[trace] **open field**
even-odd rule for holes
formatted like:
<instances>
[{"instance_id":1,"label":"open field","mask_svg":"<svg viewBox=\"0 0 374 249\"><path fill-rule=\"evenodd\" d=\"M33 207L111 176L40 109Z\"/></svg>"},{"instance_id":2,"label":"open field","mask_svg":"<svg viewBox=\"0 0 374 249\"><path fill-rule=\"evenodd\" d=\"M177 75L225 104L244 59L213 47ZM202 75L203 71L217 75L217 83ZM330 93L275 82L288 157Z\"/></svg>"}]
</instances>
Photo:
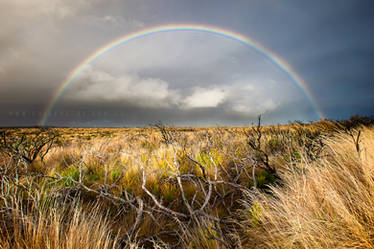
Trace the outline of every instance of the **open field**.
<instances>
[{"instance_id":1,"label":"open field","mask_svg":"<svg viewBox=\"0 0 374 249\"><path fill-rule=\"evenodd\" d=\"M374 248L374 182L373 173L374 131L371 120L352 120L343 122L322 121L312 124L297 124L267 127L177 128L160 125L151 128L91 129L56 128L52 129L5 129L1 131L0 242L0 248L219 248Z\"/></svg>"}]
</instances>

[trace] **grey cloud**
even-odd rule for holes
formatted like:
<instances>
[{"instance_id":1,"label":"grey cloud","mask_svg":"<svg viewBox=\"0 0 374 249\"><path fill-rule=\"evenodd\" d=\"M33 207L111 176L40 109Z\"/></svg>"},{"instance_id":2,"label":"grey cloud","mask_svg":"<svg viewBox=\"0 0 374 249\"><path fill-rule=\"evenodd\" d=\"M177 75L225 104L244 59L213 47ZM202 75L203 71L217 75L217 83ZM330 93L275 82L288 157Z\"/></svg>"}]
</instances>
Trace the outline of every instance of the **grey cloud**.
<instances>
[{"instance_id":1,"label":"grey cloud","mask_svg":"<svg viewBox=\"0 0 374 249\"><path fill-rule=\"evenodd\" d=\"M92 99L97 99L109 102L122 100L128 102L140 107L156 108L165 107L169 107L177 101L179 97L178 93L168 88L168 83L160 79L154 78L147 78L143 79L133 74L127 74L116 77L106 72L94 69L90 66L87 66L83 72L79 76L76 80L77 82L66 92L65 101L77 99L85 101L89 101Z\"/></svg>"},{"instance_id":2,"label":"grey cloud","mask_svg":"<svg viewBox=\"0 0 374 249\"><path fill-rule=\"evenodd\" d=\"M184 111L192 109L217 108L230 112L242 113L248 116L273 111L288 102L299 91L289 82L283 82L278 79L269 79L261 77L257 79L250 75L242 76L240 80L227 79L219 82L210 81L200 82L200 85L190 84L184 85L183 87L179 84L172 85L168 79L142 77L133 73L126 73L118 71L110 73L102 70L99 64L98 68L91 66L87 66L73 81L59 102L64 103L79 100L88 103L93 99L109 103L117 102L137 107L158 108L166 108ZM309 105L301 99L300 104ZM173 64L173 59L168 63Z\"/></svg>"},{"instance_id":3,"label":"grey cloud","mask_svg":"<svg viewBox=\"0 0 374 249\"><path fill-rule=\"evenodd\" d=\"M146 0L142 1L62 0L1 0L0 5L0 104L3 110L0 114L0 125L32 124L37 122L58 88L73 69L100 47L121 36L153 26L176 23L193 23L216 26L231 30L253 38L288 62L306 81L312 93L329 117L346 117L354 113L369 113L373 103L373 30L374 18L371 12L373 4L371 0L353 1L345 0L321 1L303 1L293 0L285 2L273 0L227 1L198 1ZM195 32L174 32L154 35L142 38L119 47L104 55L90 65L98 72L106 73L109 78L103 79L79 75L57 103L49 122L53 124L95 125L143 124L160 119L181 124L244 123L263 112L270 123L295 119L315 119L315 113L300 90L294 84L287 75L259 54L239 43L217 36ZM101 112L101 117L94 115Z\"/></svg>"}]
</instances>

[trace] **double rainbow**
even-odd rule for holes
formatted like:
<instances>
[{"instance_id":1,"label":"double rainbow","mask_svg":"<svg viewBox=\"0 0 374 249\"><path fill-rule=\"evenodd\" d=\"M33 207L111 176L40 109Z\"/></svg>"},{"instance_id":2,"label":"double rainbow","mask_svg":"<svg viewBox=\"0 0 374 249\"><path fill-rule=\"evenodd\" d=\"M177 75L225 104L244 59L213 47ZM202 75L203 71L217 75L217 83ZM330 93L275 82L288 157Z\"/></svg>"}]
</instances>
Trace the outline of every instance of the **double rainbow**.
<instances>
[{"instance_id":1,"label":"double rainbow","mask_svg":"<svg viewBox=\"0 0 374 249\"><path fill-rule=\"evenodd\" d=\"M316 103L306 83L295 71L288 63L274 53L264 47L253 39L231 31L216 27L199 25L187 24L176 25L165 25L147 29L137 32L128 34L117 39L100 48L78 65L65 79L55 93L47 106L40 122L41 127L45 125L55 105L66 89L72 82L79 73L83 70L86 65L91 63L107 52L128 42L150 35L164 32L183 31L192 31L209 33L240 42L261 54L288 75L289 78L299 87L310 103L317 115L319 119L323 119L324 115Z\"/></svg>"}]
</instances>

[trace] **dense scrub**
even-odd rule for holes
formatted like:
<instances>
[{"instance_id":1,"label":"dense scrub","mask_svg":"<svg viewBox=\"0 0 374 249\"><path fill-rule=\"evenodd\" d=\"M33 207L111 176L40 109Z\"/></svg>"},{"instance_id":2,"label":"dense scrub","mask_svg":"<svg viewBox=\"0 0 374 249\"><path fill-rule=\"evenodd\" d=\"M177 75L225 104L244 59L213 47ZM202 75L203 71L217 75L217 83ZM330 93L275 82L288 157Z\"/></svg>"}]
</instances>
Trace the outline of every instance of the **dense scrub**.
<instances>
[{"instance_id":1,"label":"dense scrub","mask_svg":"<svg viewBox=\"0 0 374 249\"><path fill-rule=\"evenodd\" d=\"M257 127L223 128L172 128L159 124L152 128L119 129L43 129L5 130L1 131L0 157L1 169L0 217L1 221L0 246L4 248L243 248L311 248L349 247L367 248L373 245L371 230L374 210L371 195L374 190L371 165L373 131L370 123L357 122L357 119L344 122L323 121L312 124L296 124L284 126Z\"/></svg>"}]
</instances>

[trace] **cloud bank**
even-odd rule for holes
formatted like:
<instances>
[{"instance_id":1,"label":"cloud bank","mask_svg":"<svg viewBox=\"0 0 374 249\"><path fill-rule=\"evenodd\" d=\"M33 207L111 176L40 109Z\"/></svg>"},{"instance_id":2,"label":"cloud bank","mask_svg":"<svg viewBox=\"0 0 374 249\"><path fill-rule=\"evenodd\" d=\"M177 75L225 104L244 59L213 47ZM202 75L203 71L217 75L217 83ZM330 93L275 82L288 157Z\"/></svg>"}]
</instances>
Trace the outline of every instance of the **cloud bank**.
<instances>
[{"instance_id":1,"label":"cloud bank","mask_svg":"<svg viewBox=\"0 0 374 249\"><path fill-rule=\"evenodd\" d=\"M373 66L374 18L370 11L373 6L372 1L317 1L309 2L291 1L287 2L254 0L250 1L217 1L213 4L205 1L137 0L122 1L114 0L0 0L0 126L38 124L50 101L71 71L100 47L124 35L154 26L177 23L192 23L215 26L234 31L253 38L288 62L306 81L313 95L328 117L342 119L354 113L372 115L373 97ZM261 55L240 43L210 34L194 32L174 32L151 35L125 44L103 55L76 77L55 105L47 125L107 125L111 126L134 125L146 125L155 120L165 120L171 123L188 125L243 124L255 119L258 114L264 114L269 122L275 123L298 119L308 121L316 118L315 112L306 98L287 75Z\"/></svg>"}]
</instances>

